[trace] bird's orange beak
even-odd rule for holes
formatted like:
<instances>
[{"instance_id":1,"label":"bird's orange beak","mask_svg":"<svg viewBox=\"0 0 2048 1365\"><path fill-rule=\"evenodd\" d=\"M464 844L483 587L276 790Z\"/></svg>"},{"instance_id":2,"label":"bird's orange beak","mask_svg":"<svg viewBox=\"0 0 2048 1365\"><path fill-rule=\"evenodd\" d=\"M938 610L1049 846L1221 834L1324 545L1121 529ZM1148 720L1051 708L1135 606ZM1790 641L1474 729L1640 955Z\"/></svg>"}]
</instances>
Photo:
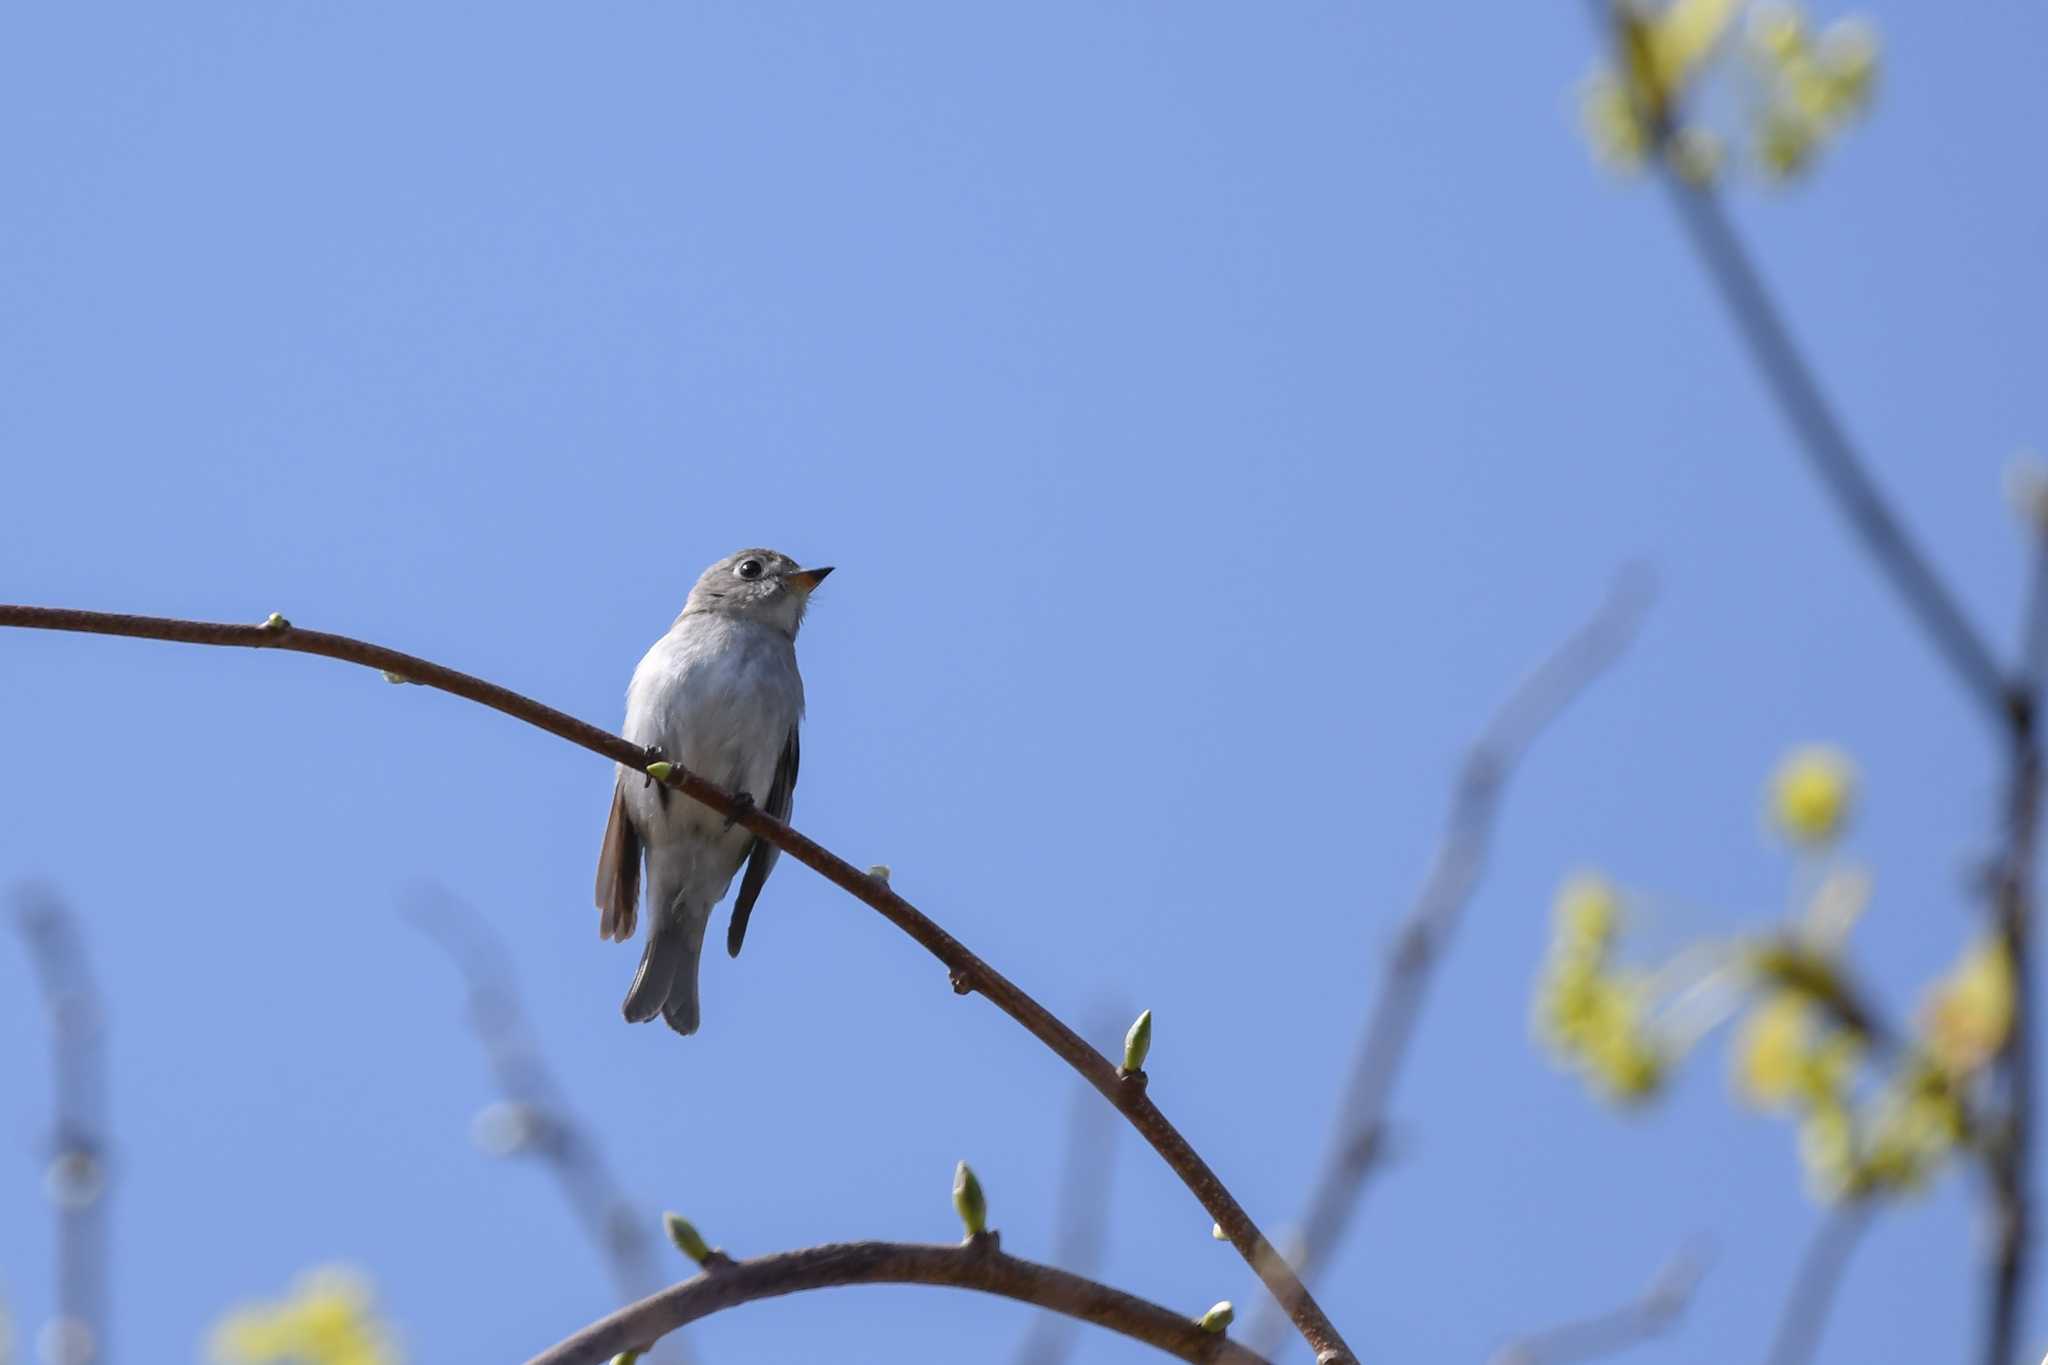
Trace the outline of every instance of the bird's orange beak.
<instances>
[{"instance_id":1,"label":"bird's orange beak","mask_svg":"<svg viewBox=\"0 0 2048 1365\"><path fill-rule=\"evenodd\" d=\"M832 566L801 570L785 575L785 581L808 593L817 587L833 570Z\"/></svg>"}]
</instances>

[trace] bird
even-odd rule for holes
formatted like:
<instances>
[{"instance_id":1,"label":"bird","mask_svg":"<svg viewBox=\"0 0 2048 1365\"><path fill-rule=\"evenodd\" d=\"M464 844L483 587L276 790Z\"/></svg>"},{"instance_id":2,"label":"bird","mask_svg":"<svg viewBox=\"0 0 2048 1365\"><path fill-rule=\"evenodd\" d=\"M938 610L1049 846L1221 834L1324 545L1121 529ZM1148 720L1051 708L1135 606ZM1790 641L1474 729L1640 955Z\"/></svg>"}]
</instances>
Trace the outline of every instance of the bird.
<instances>
[{"instance_id":1,"label":"bird","mask_svg":"<svg viewBox=\"0 0 2048 1365\"><path fill-rule=\"evenodd\" d=\"M782 553L756 547L729 554L703 571L670 628L642 657L627 687L624 738L733 792L736 800L786 822L790 817L799 764L799 731L805 696L793 646L812 594L833 568L805 568ZM756 901L779 853L775 847L709 808L622 764L618 769L597 871L595 891L602 939L624 943L634 936L644 860L648 923L645 949L622 1008L628 1022L647 1022L659 1015L676 1033L687 1036L699 1029L699 960L708 919L743 865L746 869L730 920L726 948L737 957Z\"/></svg>"}]
</instances>

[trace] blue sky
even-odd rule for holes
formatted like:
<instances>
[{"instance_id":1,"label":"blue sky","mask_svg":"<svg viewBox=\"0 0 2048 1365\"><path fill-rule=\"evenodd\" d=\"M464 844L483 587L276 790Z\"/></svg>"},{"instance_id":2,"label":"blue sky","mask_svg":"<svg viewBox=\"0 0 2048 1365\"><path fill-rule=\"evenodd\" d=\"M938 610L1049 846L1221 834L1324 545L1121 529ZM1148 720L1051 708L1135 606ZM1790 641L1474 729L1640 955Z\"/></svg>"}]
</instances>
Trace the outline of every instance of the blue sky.
<instances>
[{"instance_id":1,"label":"blue sky","mask_svg":"<svg viewBox=\"0 0 2048 1365\"><path fill-rule=\"evenodd\" d=\"M1697 1233L1716 1253L1690 1314L1639 1360L1756 1359L1815 1218L1784 1126L1731 1110L1718 1039L1659 1108L1621 1122L1529 1046L1527 1003L1558 878L1588 864L1669 898L1645 934L1658 945L1770 922L1792 871L1757 819L1760 783L1786 746L1822 738L1854 752L1866 797L1850 846L1878 878L1856 959L1900 1012L1966 937L1998 792L1993 747L1806 474L1658 196L1590 164L1570 99L1595 50L1580 6L779 4L41 6L0 20L0 374L0 598L252 622L269 613L415 650L615 726L627 675L705 562L751 543L838 565L800 641L811 702L796 823L854 861L891 863L900 889L1060 1013L1154 1008L1153 1093L1269 1228L1298 1213L1385 941L1423 873L1461 746L1509 684L1641 556L1664 586L1640 644L1540 745L1509 798L1496 859L1438 985L1396 1106L1402 1158L1373 1189L1321 1295L1366 1360L1475 1360L1516 1332L1612 1303ZM402 888L435 877L502 929L544 1045L650 1214L678 1207L735 1254L858 1237L949 1238L952 1163L974 1161L1010 1250L1048 1256L1071 1077L878 918L793 864L777 870L738 961L708 960L700 1036L625 1026L616 1012L637 951L600 943L588 894L610 777L604 762L476 708L319 660L19 633L0 641L0 880L50 879L76 903L111 1001L118 1337L128 1357L180 1359L224 1308L331 1260L369 1272L418 1360L518 1360L607 1309L606 1281L540 1171L485 1161L465 1133L491 1092L448 965L397 918ZM1882 480L1987 632L2013 640L2026 557L2000 489L2014 451L2040 441L2048 197L2032 167L2046 17L2026 6L1885 4L1882 99L1805 188L1740 195L1734 211ZM1976 1183L1957 1176L1884 1219L1856 1257L1821 1359L1960 1359L1977 1338ZM1000 1359L1028 1314L962 1293L865 1289L749 1307L696 1333L711 1362ZM37 1165L48 1083L26 963L0 951L0 1292L32 1321L51 1291ZM1252 1289L1192 1198L1130 1137L1122 1141L1105 1278L1192 1312ZM1143 1348L1091 1333L1081 1360L1137 1360Z\"/></svg>"}]
</instances>

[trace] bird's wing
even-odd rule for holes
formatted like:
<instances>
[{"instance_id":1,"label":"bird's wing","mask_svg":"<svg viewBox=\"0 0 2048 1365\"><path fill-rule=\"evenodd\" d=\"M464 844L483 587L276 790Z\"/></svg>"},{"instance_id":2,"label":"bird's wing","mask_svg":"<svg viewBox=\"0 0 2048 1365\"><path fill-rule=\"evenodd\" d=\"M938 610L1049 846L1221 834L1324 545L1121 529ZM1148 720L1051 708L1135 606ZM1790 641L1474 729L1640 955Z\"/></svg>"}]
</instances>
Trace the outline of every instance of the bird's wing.
<instances>
[{"instance_id":1,"label":"bird's wing","mask_svg":"<svg viewBox=\"0 0 2048 1365\"><path fill-rule=\"evenodd\" d=\"M595 886L595 903L601 911L601 938L624 943L632 937L635 928L641 866L641 841L625 804L625 775L622 771L618 778L600 853Z\"/></svg>"},{"instance_id":2,"label":"bird's wing","mask_svg":"<svg viewBox=\"0 0 2048 1365\"><path fill-rule=\"evenodd\" d=\"M728 932L728 953L736 957L740 951L751 911L779 855L779 849L756 836L752 846L738 897L735 903ZM778 820L787 821L791 813L800 757L798 730L793 723L778 763L763 810Z\"/></svg>"}]
</instances>

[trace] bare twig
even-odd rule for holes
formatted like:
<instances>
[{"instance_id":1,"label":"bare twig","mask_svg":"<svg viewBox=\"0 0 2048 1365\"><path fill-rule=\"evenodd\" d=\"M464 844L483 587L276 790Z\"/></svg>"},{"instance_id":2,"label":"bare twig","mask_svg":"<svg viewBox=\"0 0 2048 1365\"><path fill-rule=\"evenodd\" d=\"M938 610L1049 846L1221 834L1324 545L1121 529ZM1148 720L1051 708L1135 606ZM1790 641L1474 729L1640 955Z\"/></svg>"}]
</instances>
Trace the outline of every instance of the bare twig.
<instances>
[{"instance_id":1,"label":"bare twig","mask_svg":"<svg viewBox=\"0 0 2048 1365\"><path fill-rule=\"evenodd\" d=\"M868 1242L833 1244L713 1266L702 1274L620 1311L533 1358L527 1365L601 1365L619 1353L648 1346L672 1329L735 1305L790 1293L855 1284L918 1284L969 1289L1031 1303L1115 1331L1187 1361L1227 1365L1262 1365L1262 1358L1218 1333L1204 1331L1189 1317L1071 1273L1007 1256L992 1233L952 1246Z\"/></svg>"},{"instance_id":2,"label":"bare twig","mask_svg":"<svg viewBox=\"0 0 2048 1365\"><path fill-rule=\"evenodd\" d=\"M2028 523L2035 535L2034 570L2023 622L2020 669L2012 704L2013 738L2006 798L2004 849L1992 904L1994 933L2006 957L2012 981L2012 1020L1996 1064L2004 1102L2003 1122L1992 1129L1984 1152L1992 1193L1991 1279L1983 1360L2007 1365L2016 1360L2033 1250L2032 1133L2035 1125L2032 942L2043 775L2038 726L2044 663L2048 658L2048 531L2031 516Z\"/></svg>"},{"instance_id":3,"label":"bare twig","mask_svg":"<svg viewBox=\"0 0 2048 1365\"><path fill-rule=\"evenodd\" d=\"M17 893L17 918L38 975L48 1012L55 1096L47 1190L56 1208L56 1314L45 1330L45 1353L66 1365L89 1365L107 1359L108 1303L106 1236L107 1145L102 1003L79 941L74 918L52 892L27 887Z\"/></svg>"},{"instance_id":4,"label":"bare twig","mask_svg":"<svg viewBox=\"0 0 2048 1365\"><path fill-rule=\"evenodd\" d=\"M1873 1211L1861 1201L1848 1203L1828 1213L1810 1242L1795 1273L1792 1289L1784 1304L1772 1344L1768 1365L1804 1365L1813 1355L1849 1257L1868 1225Z\"/></svg>"},{"instance_id":5,"label":"bare twig","mask_svg":"<svg viewBox=\"0 0 2048 1365\"><path fill-rule=\"evenodd\" d=\"M1985 1152L1993 1197L1990 1288L1983 1360L1989 1365L2012 1365L2017 1357L2032 1252L2031 1136L2034 1124L2033 1026L2031 995L2032 926L2042 783L2042 757L2032 726L2034 696L2024 693L2026 724L2015 740L2008 790L2005 847L1993 904L1994 932L2007 958L2012 981L2012 1019L1996 1064L2004 1098L2003 1122L1993 1130Z\"/></svg>"},{"instance_id":6,"label":"bare twig","mask_svg":"<svg viewBox=\"0 0 2048 1365\"><path fill-rule=\"evenodd\" d=\"M437 886L423 889L406 901L404 916L447 953L467 982L470 1020L502 1096L498 1115L504 1122L503 1155L533 1154L547 1166L592 1245L604 1261L623 1302L652 1294L663 1282L651 1218L625 1198L591 1132L564 1097L528 1028L501 941L487 919ZM679 1338L669 1344L678 1362L689 1357Z\"/></svg>"},{"instance_id":7,"label":"bare twig","mask_svg":"<svg viewBox=\"0 0 2048 1365\"><path fill-rule=\"evenodd\" d=\"M1667 169L1661 176L1700 259L1720 289L1723 299L1809 460L1873 558L1914 613L1963 686L1997 724L2007 723L2010 698L2004 673L1984 639L1910 537L1868 473L1790 334L1716 194Z\"/></svg>"},{"instance_id":8,"label":"bare twig","mask_svg":"<svg viewBox=\"0 0 2048 1365\"><path fill-rule=\"evenodd\" d=\"M1109 1203L1116 1131L1106 1111L1084 1090L1074 1096L1058 1200L1055 1258L1060 1266L1079 1275L1093 1276L1099 1266L1107 1236ZM1058 1313L1037 1314L1019 1344L1016 1365L1061 1365L1071 1353L1078 1333L1072 1320ZM1100 1036L1108 1036L1103 1030L1090 1030Z\"/></svg>"},{"instance_id":9,"label":"bare twig","mask_svg":"<svg viewBox=\"0 0 2048 1365\"><path fill-rule=\"evenodd\" d=\"M2034 536L2033 559L2022 629L2018 689L2038 702L2043 679L2044 667L2048 667L2048 527L2041 524L2039 511L2030 508L2027 523Z\"/></svg>"},{"instance_id":10,"label":"bare twig","mask_svg":"<svg viewBox=\"0 0 2048 1365\"><path fill-rule=\"evenodd\" d=\"M1650 1284L1632 1301L1596 1315L1533 1333L1505 1346L1494 1356L1490 1365L1566 1365L1620 1352L1657 1336L1669 1328L1685 1310L1704 1271L1704 1257L1695 1247L1682 1248L1658 1272Z\"/></svg>"},{"instance_id":11,"label":"bare twig","mask_svg":"<svg viewBox=\"0 0 2048 1365\"><path fill-rule=\"evenodd\" d=\"M733 820L874 909L947 966L956 993L978 992L1045 1044L1118 1109L1197 1198L1270 1291L1290 1306L1290 1316L1323 1365L1337 1365L1357 1359L1333 1324L1224 1184L1148 1096L1143 1072L1126 1076L1068 1026L884 883L751 804L740 806L726 790L672 763L665 784ZM0 625L219 646L272 649L317 655L364 666L484 705L641 772L656 758L639 746L498 685L429 661L350 637L297 629L280 617L252 626L0 604Z\"/></svg>"},{"instance_id":12,"label":"bare twig","mask_svg":"<svg viewBox=\"0 0 2048 1365\"><path fill-rule=\"evenodd\" d=\"M1678 92L1643 89L1638 80L1625 83L1648 135L1650 161L1671 199L1694 250L1716 287L1807 459L1858 536L1964 686L1996 724L2009 720L2010 691L2003 667L1880 492L1804 356L1712 188L1687 177L1669 157L1677 119L1672 103ZM1595 20L1630 71L1645 72L1656 68L1643 49L1648 40L1646 25L1632 6L1612 0L1587 0Z\"/></svg>"},{"instance_id":13,"label":"bare twig","mask_svg":"<svg viewBox=\"0 0 2048 1365\"><path fill-rule=\"evenodd\" d=\"M1634 565L1620 573L1605 603L1512 690L1467 752L1454 791L1444 833L1419 894L1381 963L1379 989L1360 1038L1354 1067L1325 1164L1315 1184L1298 1242L1288 1249L1304 1282L1312 1278L1340 1242L1384 1145L1387 1106L1425 1002L1431 974L1484 870L1504 785L1532 741L1622 652L1634 637L1652 591L1648 570ZM1284 1320L1264 1309L1247 1339L1264 1354L1280 1354Z\"/></svg>"}]
</instances>

